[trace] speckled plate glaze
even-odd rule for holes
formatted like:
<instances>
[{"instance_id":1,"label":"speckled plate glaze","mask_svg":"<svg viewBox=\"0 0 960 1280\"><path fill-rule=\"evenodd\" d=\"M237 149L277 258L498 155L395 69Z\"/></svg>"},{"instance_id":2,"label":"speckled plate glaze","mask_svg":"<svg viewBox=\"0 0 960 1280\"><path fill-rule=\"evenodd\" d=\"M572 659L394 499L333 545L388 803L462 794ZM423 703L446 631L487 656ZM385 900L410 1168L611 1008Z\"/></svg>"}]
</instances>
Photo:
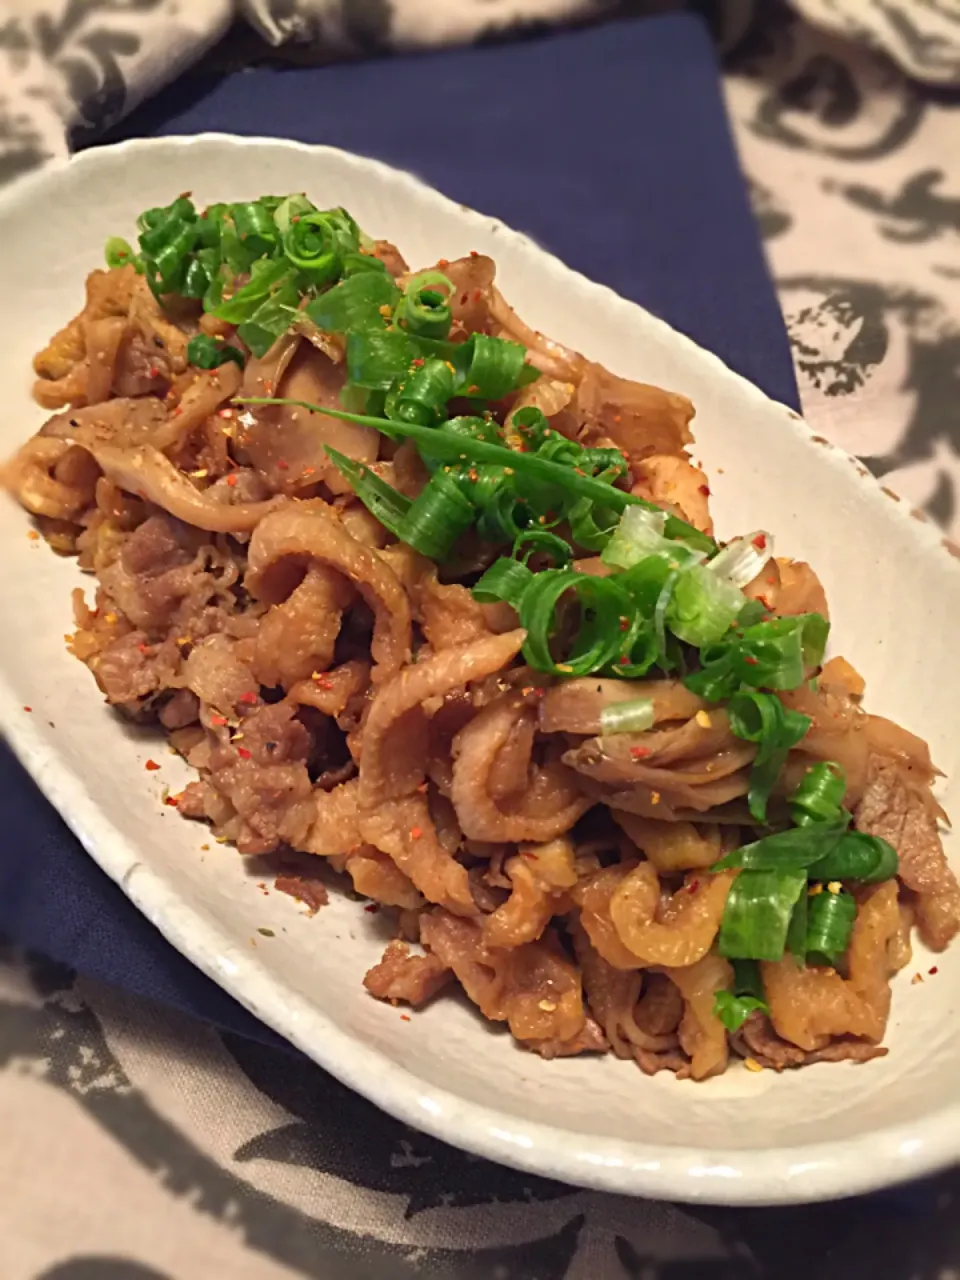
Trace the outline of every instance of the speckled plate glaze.
<instances>
[{"instance_id":1,"label":"speckled plate glaze","mask_svg":"<svg viewBox=\"0 0 960 1280\"><path fill-rule=\"evenodd\" d=\"M71 626L70 590L83 580L74 565L28 537L29 518L0 494L0 597L0 725L26 766L95 859L169 941L259 1017L351 1087L409 1124L485 1157L577 1184L649 1197L743 1204L783 1203L841 1196L910 1178L951 1162L960 1154L960 1031L953 1011L960 973L960 946L937 959L938 975L912 985L934 962L920 952L897 981L886 1058L866 1066L822 1065L781 1076L736 1068L706 1084L679 1083L666 1073L651 1079L613 1057L541 1061L453 997L411 1017L366 996L360 979L384 946L383 926L357 904L337 896L313 919L284 894L263 895L240 857L161 804L161 788L182 786L187 772L156 738L125 726L107 709L87 671L64 651L63 635ZM191 189L201 203L304 188L322 205L345 204L372 233L392 239L413 265L479 250L495 257L504 292L528 321L622 373L688 394L696 405L697 452L712 479L720 535L762 526L775 532L782 552L811 560L825 581L833 615L833 652L843 651L866 676L870 707L927 737L946 776L940 795L949 812L960 813L960 702L954 637L960 612L960 565L937 531L883 492L856 461L813 436L802 421L647 312L578 275L504 224L455 204L409 175L353 154L277 141L208 135L137 142L91 151L18 184L0 199L0 294L5 300L0 378L5 394L0 450L8 454L44 420L29 394L31 355L80 307L86 272L101 264L105 236L132 234L137 212ZM143 769L152 750L163 765L158 772Z\"/></svg>"}]
</instances>

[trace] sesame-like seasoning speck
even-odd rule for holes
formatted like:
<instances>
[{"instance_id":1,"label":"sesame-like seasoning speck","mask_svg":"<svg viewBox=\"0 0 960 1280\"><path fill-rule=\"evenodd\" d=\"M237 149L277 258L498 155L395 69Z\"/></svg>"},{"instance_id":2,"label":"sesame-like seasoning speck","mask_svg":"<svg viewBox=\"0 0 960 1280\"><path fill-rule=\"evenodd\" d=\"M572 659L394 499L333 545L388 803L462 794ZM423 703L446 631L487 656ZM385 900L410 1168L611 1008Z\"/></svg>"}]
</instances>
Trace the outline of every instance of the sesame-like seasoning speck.
<instances>
[{"instance_id":1,"label":"sesame-like seasoning speck","mask_svg":"<svg viewBox=\"0 0 960 1280\"><path fill-rule=\"evenodd\" d=\"M759 1063L754 1057L748 1057L744 1059L744 1065L746 1069L752 1072L760 1072L764 1069L761 1063Z\"/></svg>"},{"instance_id":2,"label":"sesame-like seasoning speck","mask_svg":"<svg viewBox=\"0 0 960 1280\"><path fill-rule=\"evenodd\" d=\"M707 728L711 727L712 723L711 717L707 711L701 709L696 713L695 718L696 723L702 727Z\"/></svg>"}]
</instances>

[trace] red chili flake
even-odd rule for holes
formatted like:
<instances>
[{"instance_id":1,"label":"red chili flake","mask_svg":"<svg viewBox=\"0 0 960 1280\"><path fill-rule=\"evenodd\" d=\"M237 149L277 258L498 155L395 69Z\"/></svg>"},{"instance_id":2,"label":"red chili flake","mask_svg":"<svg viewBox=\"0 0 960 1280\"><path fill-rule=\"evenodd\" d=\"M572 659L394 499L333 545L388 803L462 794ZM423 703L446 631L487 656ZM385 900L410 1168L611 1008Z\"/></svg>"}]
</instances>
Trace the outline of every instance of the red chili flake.
<instances>
[{"instance_id":1,"label":"red chili flake","mask_svg":"<svg viewBox=\"0 0 960 1280\"><path fill-rule=\"evenodd\" d=\"M237 750L238 756L243 759L251 759L251 753L248 748L243 747L239 747Z\"/></svg>"},{"instance_id":2,"label":"red chili flake","mask_svg":"<svg viewBox=\"0 0 960 1280\"><path fill-rule=\"evenodd\" d=\"M256 703L258 699L256 694L251 691L247 691L240 696L238 700L241 703L251 705Z\"/></svg>"},{"instance_id":3,"label":"red chili flake","mask_svg":"<svg viewBox=\"0 0 960 1280\"><path fill-rule=\"evenodd\" d=\"M634 760L638 760L646 758L651 754L650 749L640 746L635 746L630 748L630 755Z\"/></svg>"},{"instance_id":4,"label":"red chili flake","mask_svg":"<svg viewBox=\"0 0 960 1280\"><path fill-rule=\"evenodd\" d=\"M210 717L210 724L217 727L222 727L228 724L226 717L219 715L214 715Z\"/></svg>"},{"instance_id":5,"label":"red chili flake","mask_svg":"<svg viewBox=\"0 0 960 1280\"><path fill-rule=\"evenodd\" d=\"M629 659L628 655L621 655L617 660L617 665L624 666L629 664Z\"/></svg>"},{"instance_id":6,"label":"red chili flake","mask_svg":"<svg viewBox=\"0 0 960 1280\"><path fill-rule=\"evenodd\" d=\"M141 642L136 645L138 651L143 655L146 655L150 653L150 647L146 644Z\"/></svg>"},{"instance_id":7,"label":"red chili flake","mask_svg":"<svg viewBox=\"0 0 960 1280\"><path fill-rule=\"evenodd\" d=\"M375 903L369 903L364 908L365 912L372 914L376 914L379 910L379 905Z\"/></svg>"},{"instance_id":8,"label":"red chili flake","mask_svg":"<svg viewBox=\"0 0 960 1280\"><path fill-rule=\"evenodd\" d=\"M767 542L765 534L759 533L753 540L753 545L762 550L766 548Z\"/></svg>"},{"instance_id":9,"label":"red chili flake","mask_svg":"<svg viewBox=\"0 0 960 1280\"><path fill-rule=\"evenodd\" d=\"M30 530L27 534L28 539L34 541L38 541L40 537L39 533L35 530Z\"/></svg>"},{"instance_id":10,"label":"red chili flake","mask_svg":"<svg viewBox=\"0 0 960 1280\"><path fill-rule=\"evenodd\" d=\"M477 251L475 250L471 250L469 256L473 258L475 258L479 256Z\"/></svg>"},{"instance_id":11,"label":"red chili flake","mask_svg":"<svg viewBox=\"0 0 960 1280\"><path fill-rule=\"evenodd\" d=\"M159 770L161 766L158 763L151 759L148 759L145 763L144 768L149 771L154 771Z\"/></svg>"},{"instance_id":12,"label":"red chili flake","mask_svg":"<svg viewBox=\"0 0 960 1280\"><path fill-rule=\"evenodd\" d=\"M177 807L180 799L180 794L174 795L171 794L164 797L163 804L173 807Z\"/></svg>"},{"instance_id":13,"label":"red chili flake","mask_svg":"<svg viewBox=\"0 0 960 1280\"><path fill-rule=\"evenodd\" d=\"M438 260L437 266L444 267L450 264L446 258L442 258Z\"/></svg>"},{"instance_id":14,"label":"red chili flake","mask_svg":"<svg viewBox=\"0 0 960 1280\"><path fill-rule=\"evenodd\" d=\"M264 382L264 389L268 396L272 396L274 391L274 386L273 382L269 380Z\"/></svg>"},{"instance_id":15,"label":"red chili flake","mask_svg":"<svg viewBox=\"0 0 960 1280\"><path fill-rule=\"evenodd\" d=\"M470 384L467 388L467 394L477 394L479 391L479 386L476 384Z\"/></svg>"},{"instance_id":16,"label":"red chili flake","mask_svg":"<svg viewBox=\"0 0 960 1280\"><path fill-rule=\"evenodd\" d=\"M473 295L473 301L479 301L482 297L482 289L475 289Z\"/></svg>"},{"instance_id":17,"label":"red chili flake","mask_svg":"<svg viewBox=\"0 0 960 1280\"><path fill-rule=\"evenodd\" d=\"M277 460L277 468L282 471L289 470L289 463L285 459L281 458Z\"/></svg>"},{"instance_id":18,"label":"red chili flake","mask_svg":"<svg viewBox=\"0 0 960 1280\"><path fill-rule=\"evenodd\" d=\"M929 975L932 976L936 975L938 972L938 966L935 965L928 970Z\"/></svg>"},{"instance_id":19,"label":"red chili flake","mask_svg":"<svg viewBox=\"0 0 960 1280\"><path fill-rule=\"evenodd\" d=\"M630 624L630 620L626 617L620 616L618 625L620 631L628 631Z\"/></svg>"},{"instance_id":20,"label":"red chili flake","mask_svg":"<svg viewBox=\"0 0 960 1280\"><path fill-rule=\"evenodd\" d=\"M231 419L234 415L234 410L228 408L224 408L219 411L219 417L223 419Z\"/></svg>"},{"instance_id":21,"label":"red chili flake","mask_svg":"<svg viewBox=\"0 0 960 1280\"><path fill-rule=\"evenodd\" d=\"M755 656L749 655L744 655L743 660L746 664L753 666L753 665L757 665L758 661Z\"/></svg>"},{"instance_id":22,"label":"red chili flake","mask_svg":"<svg viewBox=\"0 0 960 1280\"><path fill-rule=\"evenodd\" d=\"M687 886L687 891L691 893L695 892L699 887L699 881L695 879Z\"/></svg>"},{"instance_id":23,"label":"red chili flake","mask_svg":"<svg viewBox=\"0 0 960 1280\"><path fill-rule=\"evenodd\" d=\"M161 375L159 368L155 367L151 367L148 371L148 376L153 379L159 378Z\"/></svg>"},{"instance_id":24,"label":"red chili flake","mask_svg":"<svg viewBox=\"0 0 960 1280\"><path fill-rule=\"evenodd\" d=\"M698 487L698 492L704 496L710 496L711 490L707 484L703 484Z\"/></svg>"},{"instance_id":25,"label":"red chili flake","mask_svg":"<svg viewBox=\"0 0 960 1280\"><path fill-rule=\"evenodd\" d=\"M400 1015L401 1020L408 1022L411 1021L410 1015L404 1014Z\"/></svg>"},{"instance_id":26,"label":"red chili flake","mask_svg":"<svg viewBox=\"0 0 960 1280\"><path fill-rule=\"evenodd\" d=\"M422 829L418 826L412 826L409 833L412 839L418 839L422 837L423 833Z\"/></svg>"},{"instance_id":27,"label":"red chili flake","mask_svg":"<svg viewBox=\"0 0 960 1280\"><path fill-rule=\"evenodd\" d=\"M31 713L32 713L32 707L24 704L23 708L24 712Z\"/></svg>"},{"instance_id":28,"label":"red chili flake","mask_svg":"<svg viewBox=\"0 0 960 1280\"><path fill-rule=\"evenodd\" d=\"M418 368L422 367L425 363L424 358L418 357L412 361L412 366Z\"/></svg>"},{"instance_id":29,"label":"red chili flake","mask_svg":"<svg viewBox=\"0 0 960 1280\"><path fill-rule=\"evenodd\" d=\"M226 478L226 482L229 487L234 487L237 482L237 478L235 474L229 474Z\"/></svg>"}]
</instances>

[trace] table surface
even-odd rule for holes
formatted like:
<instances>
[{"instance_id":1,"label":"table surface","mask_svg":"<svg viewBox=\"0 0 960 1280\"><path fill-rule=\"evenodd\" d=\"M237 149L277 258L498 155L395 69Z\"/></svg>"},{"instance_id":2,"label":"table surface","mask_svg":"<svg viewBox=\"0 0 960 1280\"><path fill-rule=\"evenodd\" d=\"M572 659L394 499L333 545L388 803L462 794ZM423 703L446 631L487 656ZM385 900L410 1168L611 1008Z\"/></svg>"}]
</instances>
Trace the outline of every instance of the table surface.
<instances>
[{"instance_id":1,"label":"table surface","mask_svg":"<svg viewBox=\"0 0 960 1280\"><path fill-rule=\"evenodd\" d=\"M420 1275L458 1280L497 1275L506 1280L820 1280L871 1273L886 1280L960 1280L959 1172L881 1197L812 1208L729 1211L650 1204L571 1189L476 1161L387 1119L302 1058L224 1033L83 979L49 962L8 950L0 956L0 1181L4 1188L0 1258L3 1280L175 1280L223 1275L239 1280L305 1276L353 1280ZM906 499L956 534L960 360L960 149L955 146L958 105L947 96L924 94L868 51L853 50L793 22L782 22L735 54L724 78L729 107L789 330L804 409L814 428L859 455Z\"/></svg>"}]
</instances>

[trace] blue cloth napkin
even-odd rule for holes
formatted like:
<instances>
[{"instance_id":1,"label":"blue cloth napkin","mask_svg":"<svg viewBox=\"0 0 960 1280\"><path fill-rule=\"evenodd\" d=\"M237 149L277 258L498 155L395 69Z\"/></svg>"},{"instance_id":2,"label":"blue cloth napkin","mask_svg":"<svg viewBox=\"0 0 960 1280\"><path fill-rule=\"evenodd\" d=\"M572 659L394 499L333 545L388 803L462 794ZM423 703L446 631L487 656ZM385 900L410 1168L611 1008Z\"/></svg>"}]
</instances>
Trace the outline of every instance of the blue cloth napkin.
<instances>
[{"instance_id":1,"label":"blue cloth napkin","mask_svg":"<svg viewBox=\"0 0 960 1280\"><path fill-rule=\"evenodd\" d=\"M699 19L679 16L619 22L519 43L313 69L241 71L212 84L200 77L173 86L128 119L115 138L217 130L277 136L341 146L412 170L449 195L522 229L577 269L652 309L780 400L798 403L787 339L728 130L712 45ZM0 931L84 973L176 1007L229 1029L270 1041L276 1038L173 950L84 852L6 749L0 746L0 805L5 827L0 846Z\"/></svg>"}]
</instances>

